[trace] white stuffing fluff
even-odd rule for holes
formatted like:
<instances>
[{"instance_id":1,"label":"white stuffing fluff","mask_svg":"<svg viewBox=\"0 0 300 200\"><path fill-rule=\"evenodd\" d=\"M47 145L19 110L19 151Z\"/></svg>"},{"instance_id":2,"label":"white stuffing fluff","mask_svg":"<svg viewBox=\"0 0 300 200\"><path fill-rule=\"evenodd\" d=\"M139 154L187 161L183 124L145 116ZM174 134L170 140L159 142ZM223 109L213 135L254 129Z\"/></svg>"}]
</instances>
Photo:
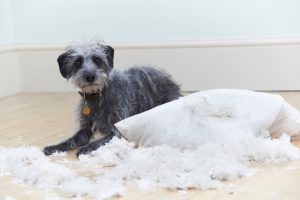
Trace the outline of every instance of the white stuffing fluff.
<instances>
[{"instance_id":1,"label":"white stuffing fluff","mask_svg":"<svg viewBox=\"0 0 300 200\"><path fill-rule=\"evenodd\" d=\"M79 160L72 160L62 153L46 157L38 147L5 148L0 146L0 177L9 175L23 182L43 190L61 191L68 196L77 196L101 199L124 194L126 186L133 185L143 188L155 186L176 189L194 189L221 188L224 180L235 180L241 177L251 175L254 171L251 167L252 162L275 162L300 159L300 150L290 143L290 137L299 132L299 113L279 96L246 91L228 90L214 90L191 95L158 107L120 122L117 126L124 136L132 142L114 138L111 142L88 155L80 156ZM269 137L271 128L275 129L271 133L277 136L277 139ZM136 149L136 144L145 145ZM280 126L274 123L282 123ZM277 131L283 131L280 135ZM293 124L292 128L288 125Z\"/></svg>"}]
</instances>

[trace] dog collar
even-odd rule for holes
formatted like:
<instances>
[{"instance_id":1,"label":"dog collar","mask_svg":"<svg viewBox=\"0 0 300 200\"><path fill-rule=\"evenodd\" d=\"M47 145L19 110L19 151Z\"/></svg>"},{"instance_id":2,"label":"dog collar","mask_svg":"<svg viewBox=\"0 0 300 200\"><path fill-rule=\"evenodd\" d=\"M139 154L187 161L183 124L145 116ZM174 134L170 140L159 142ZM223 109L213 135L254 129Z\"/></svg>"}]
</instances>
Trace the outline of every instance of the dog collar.
<instances>
[{"instance_id":1,"label":"dog collar","mask_svg":"<svg viewBox=\"0 0 300 200\"><path fill-rule=\"evenodd\" d=\"M89 106L88 107L87 99L91 99L97 97L99 98L101 96L101 92L99 91L100 92L84 93L80 91L79 92L79 93L84 100L84 105L82 109L82 113L87 116L89 116L91 112L91 110Z\"/></svg>"},{"instance_id":2,"label":"dog collar","mask_svg":"<svg viewBox=\"0 0 300 200\"><path fill-rule=\"evenodd\" d=\"M102 93L100 91L89 93L87 93L79 91L78 94L79 92L80 96L86 100L87 99L91 99L92 98L101 96Z\"/></svg>"}]
</instances>

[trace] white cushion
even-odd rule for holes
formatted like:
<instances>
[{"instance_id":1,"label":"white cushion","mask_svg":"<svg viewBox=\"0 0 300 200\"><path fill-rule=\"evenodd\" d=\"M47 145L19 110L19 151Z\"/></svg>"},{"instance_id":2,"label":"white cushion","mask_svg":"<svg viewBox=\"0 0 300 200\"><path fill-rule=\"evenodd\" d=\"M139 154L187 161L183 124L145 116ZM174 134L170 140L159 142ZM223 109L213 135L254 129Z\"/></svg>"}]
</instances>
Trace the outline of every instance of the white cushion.
<instances>
[{"instance_id":1,"label":"white cushion","mask_svg":"<svg viewBox=\"0 0 300 200\"><path fill-rule=\"evenodd\" d=\"M298 135L300 131L300 115L298 111L290 105L279 95L256 92L245 90L221 89L216 89L195 93L181 98L154 108L150 110L123 120L115 124L118 129L125 138L139 145L150 146L165 144L178 148L184 148L193 149L208 141L221 144L227 140L236 141L237 142L250 136L266 137L271 136L278 137L285 133L291 136Z\"/></svg>"}]
</instances>

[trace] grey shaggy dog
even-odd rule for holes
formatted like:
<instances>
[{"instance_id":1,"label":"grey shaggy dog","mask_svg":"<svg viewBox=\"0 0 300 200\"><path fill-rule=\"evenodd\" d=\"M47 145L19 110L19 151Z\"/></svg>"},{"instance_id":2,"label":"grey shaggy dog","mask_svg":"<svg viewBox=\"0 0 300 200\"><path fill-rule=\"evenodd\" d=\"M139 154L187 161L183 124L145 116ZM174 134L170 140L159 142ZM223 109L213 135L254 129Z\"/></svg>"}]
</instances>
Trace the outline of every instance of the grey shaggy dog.
<instances>
[{"instance_id":1,"label":"grey shaggy dog","mask_svg":"<svg viewBox=\"0 0 300 200\"><path fill-rule=\"evenodd\" d=\"M64 78L69 79L80 89L82 98L80 102L78 111L79 121L79 129L72 137L56 145L49 146L44 148L44 154L49 155L58 152L66 151L80 147L76 154L78 156L82 154L86 154L98 148L111 140L114 136L121 137L121 135L114 125L116 123L126 118L150 109L154 107L179 98L181 95L179 86L173 81L170 75L163 71L151 67L143 66L136 66L122 72L113 69L114 49L102 43L85 43L68 46L66 52L60 55L57 60L61 74ZM105 137L90 142L92 136L96 131L100 131ZM88 111L82 111L88 107Z\"/></svg>"}]
</instances>

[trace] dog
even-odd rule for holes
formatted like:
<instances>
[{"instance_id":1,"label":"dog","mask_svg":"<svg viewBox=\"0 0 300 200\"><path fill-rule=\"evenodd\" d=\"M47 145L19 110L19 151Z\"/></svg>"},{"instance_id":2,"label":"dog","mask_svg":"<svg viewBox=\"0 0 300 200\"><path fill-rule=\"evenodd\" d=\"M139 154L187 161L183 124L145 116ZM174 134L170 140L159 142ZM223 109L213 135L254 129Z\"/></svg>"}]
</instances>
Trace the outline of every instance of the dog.
<instances>
[{"instance_id":1,"label":"dog","mask_svg":"<svg viewBox=\"0 0 300 200\"><path fill-rule=\"evenodd\" d=\"M71 79L74 85L80 89L81 100L78 107L79 126L78 130L73 136L59 144L45 147L43 151L46 155L50 155L56 152L62 152L77 148L80 149L76 152L77 157L83 154L87 154L108 143L114 136L121 137L120 132L115 128L114 124L126 118L148 110L152 108L179 98L181 95L180 86L174 82L171 76L162 70L157 69L150 66L134 66L122 72L114 69L113 61L114 59L114 49L110 46L106 45L102 42L82 43L70 45L66 49L57 59L61 75L68 80ZM98 131L105 136L90 142L92 134Z\"/></svg>"}]
</instances>

